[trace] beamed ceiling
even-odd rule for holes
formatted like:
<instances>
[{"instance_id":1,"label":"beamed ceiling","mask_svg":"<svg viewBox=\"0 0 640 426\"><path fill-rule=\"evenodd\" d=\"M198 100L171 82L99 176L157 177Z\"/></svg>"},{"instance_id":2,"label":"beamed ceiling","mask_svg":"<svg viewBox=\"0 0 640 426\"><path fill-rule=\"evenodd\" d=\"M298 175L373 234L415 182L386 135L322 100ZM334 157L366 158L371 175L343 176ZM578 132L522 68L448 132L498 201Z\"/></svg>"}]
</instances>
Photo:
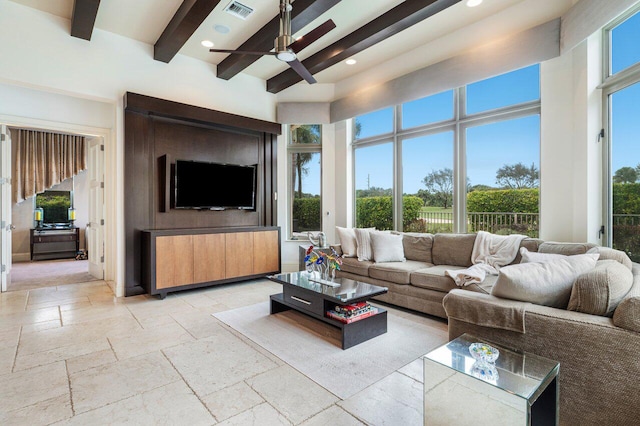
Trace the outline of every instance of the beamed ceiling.
<instances>
[{"instance_id":1,"label":"beamed ceiling","mask_svg":"<svg viewBox=\"0 0 640 426\"><path fill-rule=\"evenodd\" d=\"M485 0L479 7L469 8L463 0L294 0L292 16L292 32L295 38L306 33L329 19L333 20L337 27L299 53L298 57L320 83L337 83L379 65L387 64L395 58L449 35L467 32L467 37L481 39L491 33L491 28L483 29L482 22L498 14L503 15L508 31L523 30L561 15L574 2L567 0ZM11 0L70 20L70 36L90 40L95 28L154 45L154 60L169 63L179 53L217 65L216 77L228 80L242 72L265 80L268 92L277 93L296 84L306 84L289 66L273 57L212 53L200 44L202 40L211 40L218 49L235 49L255 51L270 51L279 30L279 0L238 0L255 11L244 20L224 11L231 0ZM225 34L213 29L221 24L230 31ZM349 58L357 59L357 64L350 66L344 63ZM521 20L521 26L514 25L508 19Z\"/></svg>"}]
</instances>

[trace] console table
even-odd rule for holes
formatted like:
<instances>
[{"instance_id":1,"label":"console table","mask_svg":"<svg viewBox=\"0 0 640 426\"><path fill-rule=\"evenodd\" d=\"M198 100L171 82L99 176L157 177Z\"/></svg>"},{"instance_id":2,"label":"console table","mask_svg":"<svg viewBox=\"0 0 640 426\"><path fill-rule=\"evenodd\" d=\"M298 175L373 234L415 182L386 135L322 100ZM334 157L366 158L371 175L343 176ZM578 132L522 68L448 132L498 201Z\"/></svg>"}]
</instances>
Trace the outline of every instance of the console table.
<instances>
[{"instance_id":1,"label":"console table","mask_svg":"<svg viewBox=\"0 0 640 426\"><path fill-rule=\"evenodd\" d=\"M158 295L163 298L170 292L244 280L266 276L280 271L280 229L276 227L252 227L250 228L214 228L159 230L147 230L142 232L142 280L149 294Z\"/></svg>"},{"instance_id":2,"label":"console table","mask_svg":"<svg viewBox=\"0 0 640 426\"><path fill-rule=\"evenodd\" d=\"M75 258L79 249L79 228L36 228L30 230L30 246L31 260L40 260L70 258Z\"/></svg>"}]
</instances>

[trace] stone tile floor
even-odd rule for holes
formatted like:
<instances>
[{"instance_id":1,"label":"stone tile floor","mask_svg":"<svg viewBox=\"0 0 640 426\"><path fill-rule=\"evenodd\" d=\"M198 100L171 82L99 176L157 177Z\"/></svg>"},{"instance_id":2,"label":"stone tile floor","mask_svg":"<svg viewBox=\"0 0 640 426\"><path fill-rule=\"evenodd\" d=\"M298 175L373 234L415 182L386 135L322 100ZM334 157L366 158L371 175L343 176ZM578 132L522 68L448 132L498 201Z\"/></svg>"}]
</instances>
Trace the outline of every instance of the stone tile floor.
<instances>
[{"instance_id":1,"label":"stone tile floor","mask_svg":"<svg viewBox=\"0 0 640 426\"><path fill-rule=\"evenodd\" d=\"M266 280L255 281L173 294L162 300L144 295L126 298L115 298L110 288L102 281L11 292L0 294L0 425L99 424L252 425L362 425L422 425L422 361L417 360L346 400L342 400L215 318L210 314L265 301L269 295L281 291L281 286ZM446 329L446 325L434 320L434 326Z\"/></svg>"}]
</instances>

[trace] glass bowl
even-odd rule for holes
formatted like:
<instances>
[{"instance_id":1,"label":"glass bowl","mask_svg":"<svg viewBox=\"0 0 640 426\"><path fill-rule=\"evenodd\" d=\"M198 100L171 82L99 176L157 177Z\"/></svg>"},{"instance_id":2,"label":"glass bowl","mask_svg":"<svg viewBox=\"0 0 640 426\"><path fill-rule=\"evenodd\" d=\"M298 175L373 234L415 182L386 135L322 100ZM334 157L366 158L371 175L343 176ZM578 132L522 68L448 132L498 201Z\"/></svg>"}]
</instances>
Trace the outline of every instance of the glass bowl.
<instances>
[{"instance_id":1,"label":"glass bowl","mask_svg":"<svg viewBox=\"0 0 640 426\"><path fill-rule=\"evenodd\" d=\"M472 343L469 347L470 353L474 359L483 361L491 363L495 362L499 356L499 350L487 344L483 343Z\"/></svg>"}]
</instances>

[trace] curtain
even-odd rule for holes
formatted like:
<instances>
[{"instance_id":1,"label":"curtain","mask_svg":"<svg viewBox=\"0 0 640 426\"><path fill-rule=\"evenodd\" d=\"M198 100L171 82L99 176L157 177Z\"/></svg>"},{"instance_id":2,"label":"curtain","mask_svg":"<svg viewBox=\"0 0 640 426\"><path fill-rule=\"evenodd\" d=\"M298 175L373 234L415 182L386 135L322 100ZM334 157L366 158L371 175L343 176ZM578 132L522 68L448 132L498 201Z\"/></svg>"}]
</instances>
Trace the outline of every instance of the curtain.
<instances>
[{"instance_id":1,"label":"curtain","mask_svg":"<svg viewBox=\"0 0 640 426\"><path fill-rule=\"evenodd\" d=\"M75 135L61 134L22 129L11 129L12 146L15 157L13 168L13 202L17 203L44 191L86 169L86 158L85 137Z\"/></svg>"}]
</instances>

